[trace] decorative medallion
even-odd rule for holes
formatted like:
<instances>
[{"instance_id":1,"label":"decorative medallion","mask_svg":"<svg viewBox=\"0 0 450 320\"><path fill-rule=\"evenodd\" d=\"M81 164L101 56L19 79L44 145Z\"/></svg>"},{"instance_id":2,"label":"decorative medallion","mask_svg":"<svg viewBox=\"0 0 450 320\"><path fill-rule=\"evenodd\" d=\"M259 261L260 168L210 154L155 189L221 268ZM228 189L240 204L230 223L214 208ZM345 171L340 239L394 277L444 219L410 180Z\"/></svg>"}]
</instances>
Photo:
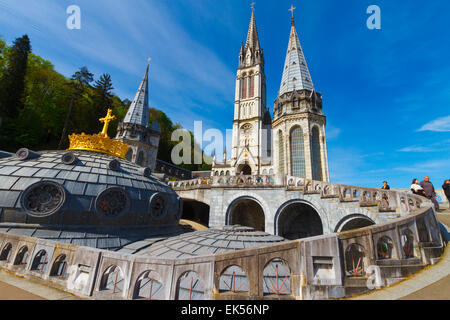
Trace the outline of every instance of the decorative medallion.
<instances>
[{"instance_id":1,"label":"decorative medallion","mask_svg":"<svg viewBox=\"0 0 450 320\"><path fill-rule=\"evenodd\" d=\"M107 217L117 217L125 213L129 210L130 204L130 198L128 194L124 189L117 187L112 187L105 190L98 195L96 201L96 210L101 214Z\"/></svg>"},{"instance_id":2,"label":"decorative medallion","mask_svg":"<svg viewBox=\"0 0 450 320\"><path fill-rule=\"evenodd\" d=\"M167 203L166 198L165 196L159 193L155 193L150 199L150 212L153 218L157 219L161 219L166 213L167 212L166 207Z\"/></svg>"},{"instance_id":3,"label":"decorative medallion","mask_svg":"<svg viewBox=\"0 0 450 320\"><path fill-rule=\"evenodd\" d=\"M59 211L65 203L66 195L64 188L58 183L51 181L41 181L30 186L25 190L21 198L21 203L22 207L28 215L36 217L44 217L49 216Z\"/></svg>"}]
</instances>

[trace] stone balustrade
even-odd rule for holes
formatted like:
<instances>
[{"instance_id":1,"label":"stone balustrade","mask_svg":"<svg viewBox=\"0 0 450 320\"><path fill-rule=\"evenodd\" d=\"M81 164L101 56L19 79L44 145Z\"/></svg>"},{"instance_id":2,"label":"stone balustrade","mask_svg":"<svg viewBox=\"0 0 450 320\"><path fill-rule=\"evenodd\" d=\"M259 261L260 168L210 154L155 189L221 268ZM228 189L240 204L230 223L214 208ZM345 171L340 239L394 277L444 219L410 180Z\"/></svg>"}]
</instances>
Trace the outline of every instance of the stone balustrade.
<instances>
[{"instance_id":1,"label":"stone balustrade","mask_svg":"<svg viewBox=\"0 0 450 320\"><path fill-rule=\"evenodd\" d=\"M178 191L201 189L224 188L252 189L281 188L291 191L301 191L305 194L319 194L321 198L337 198L342 202L359 202L361 207L376 207L379 212L396 212L402 214L410 212L419 208L425 203L429 206L432 203L426 198L404 191L385 190L381 189L351 186L311 180L287 175L257 175L247 176L216 176L199 178L188 180L169 182L169 186Z\"/></svg>"}]
</instances>

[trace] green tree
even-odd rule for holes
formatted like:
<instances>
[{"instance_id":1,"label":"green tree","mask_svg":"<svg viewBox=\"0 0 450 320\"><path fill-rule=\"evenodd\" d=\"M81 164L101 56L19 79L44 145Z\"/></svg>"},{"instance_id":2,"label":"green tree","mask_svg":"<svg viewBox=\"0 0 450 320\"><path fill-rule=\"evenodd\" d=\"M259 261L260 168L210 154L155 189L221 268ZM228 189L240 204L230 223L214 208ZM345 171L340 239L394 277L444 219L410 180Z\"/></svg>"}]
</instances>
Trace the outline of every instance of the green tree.
<instances>
[{"instance_id":1,"label":"green tree","mask_svg":"<svg viewBox=\"0 0 450 320\"><path fill-rule=\"evenodd\" d=\"M114 89L112 83L110 74L103 74L100 79L95 82L95 85L92 91L93 92L92 99L92 106L88 111L88 115L86 119L88 126L88 132L93 133L98 131L99 124L98 119L105 116L108 109L113 107L113 97L112 90Z\"/></svg>"},{"instance_id":2,"label":"green tree","mask_svg":"<svg viewBox=\"0 0 450 320\"><path fill-rule=\"evenodd\" d=\"M0 117L5 118L14 119L23 108L23 95L25 87L25 79L27 68L27 64L28 56L31 51L31 46L30 41L27 35L25 35L15 40L13 45L9 54L7 65L0 80Z\"/></svg>"},{"instance_id":3,"label":"green tree","mask_svg":"<svg viewBox=\"0 0 450 320\"><path fill-rule=\"evenodd\" d=\"M58 149L62 149L64 143L66 139L67 129L68 129L69 121L72 115L72 111L75 103L79 101L83 94L86 88L90 86L90 84L93 80L93 74L89 72L88 67L83 67L73 75L70 81L67 86L71 93L69 105L60 141L58 145Z\"/></svg>"}]
</instances>

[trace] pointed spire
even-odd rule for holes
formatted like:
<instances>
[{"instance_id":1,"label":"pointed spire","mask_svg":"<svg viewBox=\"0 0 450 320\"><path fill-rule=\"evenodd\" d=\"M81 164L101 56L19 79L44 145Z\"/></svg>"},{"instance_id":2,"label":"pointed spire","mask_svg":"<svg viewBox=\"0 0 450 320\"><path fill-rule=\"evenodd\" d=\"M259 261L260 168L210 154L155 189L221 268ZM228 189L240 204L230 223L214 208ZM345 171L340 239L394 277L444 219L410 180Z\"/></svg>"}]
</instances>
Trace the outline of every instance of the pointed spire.
<instances>
[{"instance_id":1,"label":"pointed spire","mask_svg":"<svg viewBox=\"0 0 450 320\"><path fill-rule=\"evenodd\" d=\"M282 79L279 94L280 96L287 92L290 92L303 89L314 90L314 86L309 71L300 43L298 35L295 28L294 18L292 14L291 30ZM290 11L292 11L296 8L291 7Z\"/></svg>"},{"instance_id":2,"label":"pointed spire","mask_svg":"<svg viewBox=\"0 0 450 320\"><path fill-rule=\"evenodd\" d=\"M147 66L146 72L141 82L135 97L132 102L126 115L122 123L129 123L136 124L144 126L148 126L149 117L148 94L148 85L149 63ZM150 64L150 58L149 61Z\"/></svg>"},{"instance_id":3,"label":"pointed spire","mask_svg":"<svg viewBox=\"0 0 450 320\"><path fill-rule=\"evenodd\" d=\"M257 30L255 17L254 10L254 3L252 3L252 13L246 42L245 46L245 50L249 50L247 49L250 48L253 50L260 50L260 46L259 41Z\"/></svg>"}]
</instances>

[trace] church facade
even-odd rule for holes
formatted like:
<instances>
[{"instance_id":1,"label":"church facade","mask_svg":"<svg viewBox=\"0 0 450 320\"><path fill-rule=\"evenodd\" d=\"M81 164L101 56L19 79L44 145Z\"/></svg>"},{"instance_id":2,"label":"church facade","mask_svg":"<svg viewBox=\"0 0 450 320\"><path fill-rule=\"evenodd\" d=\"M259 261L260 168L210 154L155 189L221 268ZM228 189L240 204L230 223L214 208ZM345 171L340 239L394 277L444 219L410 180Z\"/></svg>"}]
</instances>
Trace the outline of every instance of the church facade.
<instances>
[{"instance_id":1,"label":"church facade","mask_svg":"<svg viewBox=\"0 0 450 320\"><path fill-rule=\"evenodd\" d=\"M322 95L315 90L296 30L293 17L279 93L274 103L273 120L267 105L266 90L266 83L264 54L259 41L254 10L252 10L249 28L245 45L241 44L239 55L239 66L237 70L231 156L228 160L226 150L222 162L218 162L213 159L212 175L250 175L285 174L310 179L329 182L329 174L325 130L326 118L322 111Z\"/></svg>"}]
</instances>

